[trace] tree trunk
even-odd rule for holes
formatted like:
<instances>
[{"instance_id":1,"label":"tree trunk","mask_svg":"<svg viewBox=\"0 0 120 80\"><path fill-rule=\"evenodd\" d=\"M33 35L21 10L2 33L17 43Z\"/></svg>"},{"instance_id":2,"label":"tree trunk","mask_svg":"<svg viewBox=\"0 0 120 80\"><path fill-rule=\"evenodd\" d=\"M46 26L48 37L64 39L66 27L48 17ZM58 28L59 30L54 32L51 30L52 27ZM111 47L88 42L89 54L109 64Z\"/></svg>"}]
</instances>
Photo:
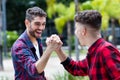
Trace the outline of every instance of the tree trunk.
<instances>
[{"instance_id":1,"label":"tree trunk","mask_svg":"<svg viewBox=\"0 0 120 80\"><path fill-rule=\"evenodd\" d=\"M4 70L3 69L3 63L2 52L2 45L0 45L0 71Z\"/></svg>"},{"instance_id":2,"label":"tree trunk","mask_svg":"<svg viewBox=\"0 0 120 80\"><path fill-rule=\"evenodd\" d=\"M115 26L114 21L116 20L112 19L111 20L112 31L112 35L113 39L112 37L112 42L115 46L116 45L115 42L116 44L115 35Z\"/></svg>"},{"instance_id":3,"label":"tree trunk","mask_svg":"<svg viewBox=\"0 0 120 80\"><path fill-rule=\"evenodd\" d=\"M1 31L2 25L2 17L1 4L1 0L0 3L0 71L3 70L3 65L2 52L2 34L1 36L2 32L1 34L2 29Z\"/></svg>"},{"instance_id":4,"label":"tree trunk","mask_svg":"<svg viewBox=\"0 0 120 80\"><path fill-rule=\"evenodd\" d=\"M3 48L4 56L7 57L7 40L6 29L7 25L6 27L7 24L6 19L6 1L8 0L2 0L2 26L3 30L2 28L3 34Z\"/></svg>"},{"instance_id":5,"label":"tree trunk","mask_svg":"<svg viewBox=\"0 0 120 80\"><path fill-rule=\"evenodd\" d=\"M75 50L76 56L76 60L79 60L79 52L78 45L79 43L77 37L75 35ZM77 13L79 11L79 7L78 2L79 4L78 0L74 0L75 4L75 12ZM74 23L74 28L75 26L75 21Z\"/></svg>"},{"instance_id":6,"label":"tree trunk","mask_svg":"<svg viewBox=\"0 0 120 80\"><path fill-rule=\"evenodd\" d=\"M71 25L69 21L67 23L67 28L68 40L68 47L69 57L71 57L72 50L71 45L72 47L71 38Z\"/></svg>"}]
</instances>

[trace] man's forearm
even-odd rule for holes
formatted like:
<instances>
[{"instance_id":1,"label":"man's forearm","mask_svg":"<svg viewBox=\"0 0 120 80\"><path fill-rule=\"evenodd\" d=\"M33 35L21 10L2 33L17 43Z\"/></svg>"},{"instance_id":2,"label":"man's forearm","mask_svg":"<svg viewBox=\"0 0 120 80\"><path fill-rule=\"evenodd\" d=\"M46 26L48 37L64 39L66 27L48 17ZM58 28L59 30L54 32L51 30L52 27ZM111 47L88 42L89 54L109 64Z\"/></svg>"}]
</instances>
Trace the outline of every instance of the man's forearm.
<instances>
[{"instance_id":1,"label":"man's forearm","mask_svg":"<svg viewBox=\"0 0 120 80\"><path fill-rule=\"evenodd\" d=\"M37 69L38 73L42 73L43 72L46 65L50 56L52 52L50 49L46 48L46 49L42 56L35 64L35 65Z\"/></svg>"},{"instance_id":2,"label":"man's forearm","mask_svg":"<svg viewBox=\"0 0 120 80\"><path fill-rule=\"evenodd\" d=\"M56 51L56 52L58 56L61 61L62 62L66 60L67 59L67 55L61 50L63 49L60 49Z\"/></svg>"}]
</instances>

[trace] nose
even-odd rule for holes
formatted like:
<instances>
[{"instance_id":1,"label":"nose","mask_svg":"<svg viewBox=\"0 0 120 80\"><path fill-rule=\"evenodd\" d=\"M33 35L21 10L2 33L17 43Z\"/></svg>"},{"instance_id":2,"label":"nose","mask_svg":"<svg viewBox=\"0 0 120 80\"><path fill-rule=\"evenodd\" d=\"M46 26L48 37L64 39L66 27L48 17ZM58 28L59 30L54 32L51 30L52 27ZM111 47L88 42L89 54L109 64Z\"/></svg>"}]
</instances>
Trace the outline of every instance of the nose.
<instances>
[{"instance_id":1,"label":"nose","mask_svg":"<svg viewBox=\"0 0 120 80\"><path fill-rule=\"evenodd\" d=\"M44 30L45 28L46 27L42 25L40 26L39 27L40 30Z\"/></svg>"}]
</instances>

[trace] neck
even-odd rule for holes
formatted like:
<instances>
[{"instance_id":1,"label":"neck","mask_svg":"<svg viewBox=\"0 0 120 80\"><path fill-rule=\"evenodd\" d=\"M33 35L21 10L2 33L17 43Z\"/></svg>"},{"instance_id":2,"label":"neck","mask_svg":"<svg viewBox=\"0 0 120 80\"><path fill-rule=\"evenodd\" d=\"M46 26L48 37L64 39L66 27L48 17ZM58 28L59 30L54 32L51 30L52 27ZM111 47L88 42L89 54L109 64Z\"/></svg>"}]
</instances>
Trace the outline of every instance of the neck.
<instances>
[{"instance_id":1,"label":"neck","mask_svg":"<svg viewBox=\"0 0 120 80\"><path fill-rule=\"evenodd\" d=\"M86 39L86 42L88 43L86 43L89 48L93 43L95 43L100 37L101 39L101 35L99 34L98 34L95 36L91 36Z\"/></svg>"}]
</instances>

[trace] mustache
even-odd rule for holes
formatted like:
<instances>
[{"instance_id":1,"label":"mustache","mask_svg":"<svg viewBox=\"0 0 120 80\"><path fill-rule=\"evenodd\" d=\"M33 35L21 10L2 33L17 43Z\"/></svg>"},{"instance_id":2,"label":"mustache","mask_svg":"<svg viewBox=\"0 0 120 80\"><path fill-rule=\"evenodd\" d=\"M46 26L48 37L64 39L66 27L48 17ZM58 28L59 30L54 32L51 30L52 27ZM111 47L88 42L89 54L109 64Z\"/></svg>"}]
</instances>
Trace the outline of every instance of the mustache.
<instances>
[{"instance_id":1,"label":"mustache","mask_svg":"<svg viewBox=\"0 0 120 80\"><path fill-rule=\"evenodd\" d=\"M31 23L29 27L31 28L29 29L33 31L33 29ZM41 33L45 30L37 29L35 31L39 30Z\"/></svg>"}]
</instances>

